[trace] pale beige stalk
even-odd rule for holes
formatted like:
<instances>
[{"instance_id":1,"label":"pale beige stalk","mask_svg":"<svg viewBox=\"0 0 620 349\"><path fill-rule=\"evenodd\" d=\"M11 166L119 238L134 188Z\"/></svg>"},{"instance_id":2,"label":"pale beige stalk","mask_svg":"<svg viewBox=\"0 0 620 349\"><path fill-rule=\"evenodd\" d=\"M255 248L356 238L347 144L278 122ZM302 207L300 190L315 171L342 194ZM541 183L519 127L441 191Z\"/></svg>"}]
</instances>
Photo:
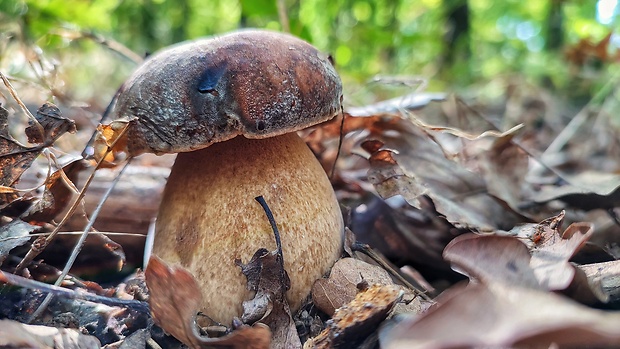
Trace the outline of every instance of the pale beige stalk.
<instances>
[{"instance_id":1,"label":"pale beige stalk","mask_svg":"<svg viewBox=\"0 0 620 349\"><path fill-rule=\"evenodd\" d=\"M298 309L309 292L313 282L327 272L341 253L343 222L339 205L327 176L313 154L295 132L272 138L253 140L240 136L228 141L214 144L205 149L179 154L167 183L159 213L153 253L168 262L179 263L190 270L201 286L203 297L202 311L216 321L229 324L233 316L240 316L242 312L242 301L249 299L251 295L246 289L246 280L239 267L235 265L235 258L247 263L257 249L262 247L272 250L276 249L274 235L263 210L254 198L262 194L272 210L281 235L285 265L292 284L287 297L293 311Z\"/></svg>"}]
</instances>

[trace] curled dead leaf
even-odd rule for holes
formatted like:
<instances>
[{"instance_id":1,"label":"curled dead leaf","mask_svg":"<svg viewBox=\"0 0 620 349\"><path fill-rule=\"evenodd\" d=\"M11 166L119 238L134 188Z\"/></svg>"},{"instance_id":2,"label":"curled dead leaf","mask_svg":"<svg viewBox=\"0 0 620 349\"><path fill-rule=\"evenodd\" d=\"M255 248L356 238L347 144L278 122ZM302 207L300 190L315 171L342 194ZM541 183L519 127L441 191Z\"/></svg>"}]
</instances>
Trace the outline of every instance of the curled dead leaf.
<instances>
[{"instance_id":1,"label":"curled dead leaf","mask_svg":"<svg viewBox=\"0 0 620 349\"><path fill-rule=\"evenodd\" d=\"M445 348L478 348L482 347L497 348L529 347L546 348L553 346L582 347L593 347L607 345L617 345L620 341L620 314L591 309L552 293L505 284L495 283L491 285L473 284L456 286L443 293L437 300L438 305L421 316L406 319L381 331L380 336L381 347L386 349Z\"/></svg>"},{"instance_id":2,"label":"curled dead leaf","mask_svg":"<svg viewBox=\"0 0 620 349\"><path fill-rule=\"evenodd\" d=\"M288 349L301 348L301 344L285 294L290 287L290 281L283 265L279 260L280 256L277 250L270 252L265 249L258 249L247 265L237 261L248 281L247 288L256 292L253 299L243 302L244 312L241 319L246 323L252 323L259 321L269 326L272 334L272 348L284 348Z\"/></svg>"},{"instance_id":3,"label":"curled dead leaf","mask_svg":"<svg viewBox=\"0 0 620 349\"><path fill-rule=\"evenodd\" d=\"M127 131L135 121L119 119L113 121L107 125L98 125L94 143L93 146L93 156L96 162L103 160L102 165L109 167L113 167L120 153L127 153Z\"/></svg>"},{"instance_id":4,"label":"curled dead leaf","mask_svg":"<svg viewBox=\"0 0 620 349\"><path fill-rule=\"evenodd\" d=\"M443 254L444 258L452 263L454 269L485 284L500 283L537 289L541 288L537 279L530 265L531 258L526 246L516 238L507 236L466 234L456 238L447 245Z\"/></svg>"},{"instance_id":5,"label":"curled dead leaf","mask_svg":"<svg viewBox=\"0 0 620 349\"><path fill-rule=\"evenodd\" d=\"M181 267L170 267L160 259L155 256L151 256L145 273L145 277L149 292L149 302L152 314L157 323L166 331L185 344L193 348L228 347L235 348L268 349L271 341L271 332L268 327L260 323L253 326L241 326L225 337L217 338L207 338L200 335L195 322L196 315L201 299L201 293L197 283L191 274Z\"/></svg>"},{"instance_id":6,"label":"curled dead leaf","mask_svg":"<svg viewBox=\"0 0 620 349\"><path fill-rule=\"evenodd\" d=\"M25 132L30 143L37 143L47 145L51 145L61 136L65 133L76 133L76 126L74 121L62 116L59 108L55 105L49 102L42 105L36 112L35 118L38 123L38 126L31 120L29 120L29 125L26 129Z\"/></svg>"}]
</instances>

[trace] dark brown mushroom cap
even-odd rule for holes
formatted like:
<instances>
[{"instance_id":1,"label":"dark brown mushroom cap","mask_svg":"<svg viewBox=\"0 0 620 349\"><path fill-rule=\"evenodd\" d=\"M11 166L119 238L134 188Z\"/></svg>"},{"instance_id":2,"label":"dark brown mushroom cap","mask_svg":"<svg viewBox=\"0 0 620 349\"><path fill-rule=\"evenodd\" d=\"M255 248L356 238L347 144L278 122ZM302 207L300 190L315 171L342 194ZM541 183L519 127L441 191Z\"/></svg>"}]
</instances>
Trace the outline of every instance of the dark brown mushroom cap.
<instances>
[{"instance_id":1,"label":"dark brown mushroom cap","mask_svg":"<svg viewBox=\"0 0 620 349\"><path fill-rule=\"evenodd\" d=\"M173 46L154 55L143 64L123 86L114 110L116 119L135 119L127 133L127 151L131 156L146 152L163 153L193 151L242 134L248 138L266 138L302 129L330 119L340 111L342 91L341 81L327 57L311 45L293 36L269 31L248 30Z\"/></svg>"}]
</instances>

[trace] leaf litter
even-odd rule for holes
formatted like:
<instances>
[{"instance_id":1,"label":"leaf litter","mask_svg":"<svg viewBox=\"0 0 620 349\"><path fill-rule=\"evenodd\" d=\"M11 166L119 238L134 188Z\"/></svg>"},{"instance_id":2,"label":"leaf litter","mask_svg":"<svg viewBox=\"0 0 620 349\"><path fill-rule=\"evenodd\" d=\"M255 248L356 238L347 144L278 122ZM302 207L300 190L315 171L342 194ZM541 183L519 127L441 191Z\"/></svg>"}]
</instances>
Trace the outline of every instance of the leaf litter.
<instances>
[{"instance_id":1,"label":"leaf litter","mask_svg":"<svg viewBox=\"0 0 620 349\"><path fill-rule=\"evenodd\" d=\"M326 331L306 344L317 343L323 347L347 347L355 336L370 335L363 345L372 345L378 326L381 348L411 347L548 346L618 346L618 312L604 312L582 305L591 303L600 308L618 300L618 262L608 255L584 264L584 247L591 241L606 241L605 250L612 251L615 242L597 236L600 225L581 218L584 212L603 210L609 224L615 224L612 210L616 207L617 179L596 180L603 170L580 178L578 172L532 169L532 162L541 161L526 148L536 143L523 136L532 134L531 123L502 132L493 126L488 130L462 123L457 127L441 124L433 113L466 115L463 104L439 95L419 94L358 109L351 108L343 117L305 134L310 147L318 152L325 168L330 168L335 155L333 143L343 130L343 150L332 179L340 199L352 205L351 227L360 240L375 240L380 251L404 270L428 277L438 290L445 290L428 309L420 305L389 319L390 312L403 303L403 289L378 270L350 257L336 263L329 278L317 281L313 294L315 307L303 309ZM152 260L147 272L153 317L165 330L195 347L222 346L267 348L270 342L277 347L299 347L294 318L285 302L286 280L277 252L261 250L246 264L238 262L256 296L245 305L244 320L250 324L236 326L224 337L206 339L196 326L196 291L192 276L179 269ZM3 211L17 207L20 191L13 186L37 155L35 150L72 128L54 116L53 109L43 109L40 120L26 131L35 147L23 146L3 133L4 147L9 151L3 160L12 166L2 171ZM52 220L67 194L66 184L73 181L70 168L57 169L45 182L44 194L36 207L25 217L43 224ZM122 125L114 129L101 128L96 153L112 168L122 157ZM117 343L133 340L144 344L154 332L131 328L135 334L118 332ZM18 245L5 247L7 260L2 269L14 266ZM449 266L471 278L468 286L456 284L456 273L449 274ZM564 214L556 215L564 208L569 227L561 231ZM103 343L112 343L98 334Z\"/></svg>"}]
</instances>

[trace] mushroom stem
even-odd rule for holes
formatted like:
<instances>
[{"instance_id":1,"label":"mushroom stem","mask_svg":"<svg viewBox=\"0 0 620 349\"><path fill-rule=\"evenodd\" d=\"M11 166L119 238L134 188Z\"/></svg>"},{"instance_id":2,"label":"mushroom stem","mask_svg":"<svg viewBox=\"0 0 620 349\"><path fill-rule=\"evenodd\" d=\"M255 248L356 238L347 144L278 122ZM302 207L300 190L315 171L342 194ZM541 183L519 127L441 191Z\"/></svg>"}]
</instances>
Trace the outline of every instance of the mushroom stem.
<instances>
[{"instance_id":1,"label":"mushroom stem","mask_svg":"<svg viewBox=\"0 0 620 349\"><path fill-rule=\"evenodd\" d=\"M293 311L299 308L315 280L325 274L341 253L343 226L341 211L330 183L322 167L296 132L266 139L249 139L239 136L227 141L215 144L205 149L179 154L174 165L165 189L158 217L153 253L166 261L180 264L190 270L199 282L203 295L203 312L218 322L229 323L234 316L241 316L242 301L251 298L245 278L235 263L236 258L247 263L258 248L276 249L270 224L264 218L264 213L253 199L261 195L267 200L280 229L283 253L287 256L284 264L291 280L291 288L286 296Z\"/></svg>"}]
</instances>

